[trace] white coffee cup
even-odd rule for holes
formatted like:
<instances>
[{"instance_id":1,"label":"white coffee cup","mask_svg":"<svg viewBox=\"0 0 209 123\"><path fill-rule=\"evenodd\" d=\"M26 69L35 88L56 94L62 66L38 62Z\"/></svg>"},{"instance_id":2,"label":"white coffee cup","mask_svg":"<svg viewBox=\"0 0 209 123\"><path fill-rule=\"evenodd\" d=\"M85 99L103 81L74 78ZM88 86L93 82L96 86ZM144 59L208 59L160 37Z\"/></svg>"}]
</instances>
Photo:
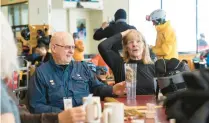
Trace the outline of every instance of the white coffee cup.
<instances>
[{"instance_id":1,"label":"white coffee cup","mask_svg":"<svg viewBox=\"0 0 209 123\"><path fill-rule=\"evenodd\" d=\"M101 106L100 97L94 96L92 98L88 103L85 108L86 114L86 123L100 123L101 121L101 114L102 116L101 111ZM84 97L83 100L83 104L87 99L87 97Z\"/></svg>"},{"instance_id":2,"label":"white coffee cup","mask_svg":"<svg viewBox=\"0 0 209 123\"><path fill-rule=\"evenodd\" d=\"M115 102L109 102L111 103L106 103L104 104L103 119L103 123L124 123L124 105L123 103Z\"/></svg>"}]
</instances>

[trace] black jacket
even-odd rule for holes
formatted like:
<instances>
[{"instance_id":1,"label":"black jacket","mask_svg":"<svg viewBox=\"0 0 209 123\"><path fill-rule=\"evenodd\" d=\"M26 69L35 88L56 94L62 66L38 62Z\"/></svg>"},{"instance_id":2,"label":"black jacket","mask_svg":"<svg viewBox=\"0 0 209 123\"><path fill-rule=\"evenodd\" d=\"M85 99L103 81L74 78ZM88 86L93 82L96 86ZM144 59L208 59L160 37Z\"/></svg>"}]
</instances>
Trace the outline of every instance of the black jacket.
<instances>
[{"instance_id":1,"label":"black jacket","mask_svg":"<svg viewBox=\"0 0 209 123\"><path fill-rule=\"evenodd\" d=\"M165 112L168 119L176 119L176 123L209 123L209 69L203 69L194 71L190 72L187 72L183 73L183 76L184 80L187 85L187 89L185 91L181 91L167 95L167 99L165 100L164 105L166 110Z\"/></svg>"},{"instance_id":2,"label":"black jacket","mask_svg":"<svg viewBox=\"0 0 209 123\"><path fill-rule=\"evenodd\" d=\"M114 75L115 81L117 83L125 80L124 63L123 59L121 58L119 54L118 54L112 50L113 44L115 44L122 41L122 35L119 33L107 39L99 44L98 49L102 57L107 64L112 70ZM148 94L154 94L155 92L154 88L154 84L153 77L154 79L155 70L154 65L150 64L142 64L144 63L140 60L134 61L136 60L130 60L129 63L137 63L137 87L136 91L137 95Z\"/></svg>"},{"instance_id":3,"label":"black jacket","mask_svg":"<svg viewBox=\"0 0 209 123\"><path fill-rule=\"evenodd\" d=\"M111 23L108 27L103 30L102 28L98 29L94 34L93 38L95 39L93 40L100 40L104 38L108 38L116 34L124 31L128 29L137 29L133 26L128 25L126 22L118 22L116 23ZM114 44L112 48L112 50L114 50L115 52L119 52L117 51L122 49L122 45L121 42L118 42Z\"/></svg>"}]
</instances>

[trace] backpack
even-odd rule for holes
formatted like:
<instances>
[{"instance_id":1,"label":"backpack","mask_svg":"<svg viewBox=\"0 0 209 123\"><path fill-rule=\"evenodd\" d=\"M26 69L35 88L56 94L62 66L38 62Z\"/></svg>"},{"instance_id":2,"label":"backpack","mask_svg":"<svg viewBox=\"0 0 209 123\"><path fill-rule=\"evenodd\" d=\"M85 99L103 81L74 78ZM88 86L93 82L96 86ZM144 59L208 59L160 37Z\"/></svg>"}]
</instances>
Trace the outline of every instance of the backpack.
<instances>
[{"instance_id":1,"label":"backpack","mask_svg":"<svg viewBox=\"0 0 209 123\"><path fill-rule=\"evenodd\" d=\"M164 59L160 59L156 61L155 66L155 70L157 78L157 82L156 97L156 98L159 96L157 96L160 90L161 90L162 94L165 95L179 91L185 90L186 88L186 84L182 76L183 72L190 71L188 64L184 61L186 60L179 61L178 59L174 58L173 58L169 60Z\"/></svg>"}]
</instances>

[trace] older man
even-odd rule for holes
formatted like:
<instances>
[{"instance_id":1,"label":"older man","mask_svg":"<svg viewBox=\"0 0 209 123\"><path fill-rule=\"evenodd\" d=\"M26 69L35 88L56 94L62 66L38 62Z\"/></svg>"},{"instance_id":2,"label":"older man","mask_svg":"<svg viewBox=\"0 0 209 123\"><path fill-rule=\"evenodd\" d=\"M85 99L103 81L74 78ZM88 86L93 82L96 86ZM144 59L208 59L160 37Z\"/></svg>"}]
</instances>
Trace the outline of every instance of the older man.
<instances>
[{"instance_id":1,"label":"older man","mask_svg":"<svg viewBox=\"0 0 209 123\"><path fill-rule=\"evenodd\" d=\"M112 96L113 94L120 95L124 93L125 83L119 83L112 87L106 85L97 80L94 76L91 70L90 70L85 62L78 62L72 61L72 57L74 52L75 45L74 44L73 38L69 33L65 32L57 32L52 36L50 45L51 47L52 58L47 62L38 67L34 75L31 79L29 86L29 103L31 112L35 113L58 112L62 111L64 107L63 104L63 97L72 97L73 106L78 106L82 104L82 97L88 96L89 93L93 93L96 95L103 97L108 96Z\"/></svg>"}]
</instances>

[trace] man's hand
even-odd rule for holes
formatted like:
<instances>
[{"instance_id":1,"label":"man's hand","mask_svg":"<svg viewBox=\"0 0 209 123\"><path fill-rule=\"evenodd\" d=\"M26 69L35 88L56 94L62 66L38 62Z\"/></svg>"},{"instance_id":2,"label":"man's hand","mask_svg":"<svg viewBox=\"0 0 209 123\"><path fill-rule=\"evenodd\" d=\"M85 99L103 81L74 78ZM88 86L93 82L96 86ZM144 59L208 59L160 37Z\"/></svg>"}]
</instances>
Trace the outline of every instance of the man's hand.
<instances>
[{"instance_id":1,"label":"man's hand","mask_svg":"<svg viewBox=\"0 0 209 123\"><path fill-rule=\"evenodd\" d=\"M72 123L85 122L85 119L86 113L82 106L78 106L80 107L76 107L62 112L58 114L58 117L59 123Z\"/></svg>"},{"instance_id":2,"label":"man's hand","mask_svg":"<svg viewBox=\"0 0 209 123\"><path fill-rule=\"evenodd\" d=\"M102 26L100 27L104 29L110 25L106 22L103 22Z\"/></svg>"},{"instance_id":3,"label":"man's hand","mask_svg":"<svg viewBox=\"0 0 209 123\"><path fill-rule=\"evenodd\" d=\"M113 94L120 95L118 96L123 95L127 92L125 92L126 90L126 82L124 81L119 83L118 83L113 86Z\"/></svg>"},{"instance_id":4,"label":"man's hand","mask_svg":"<svg viewBox=\"0 0 209 123\"><path fill-rule=\"evenodd\" d=\"M3 113L5 114L1 114L0 117L2 123L15 123L15 118L13 114L14 113Z\"/></svg>"},{"instance_id":5,"label":"man's hand","mask_svg":"<svg viewBox=\"0 0 209 123\"><path fill-rule=\"evenodd\" d=\"M128 29L128 30L121 32L122 37L125 37L131 30L132 29Z\"/></svg>"}]
</instances>

